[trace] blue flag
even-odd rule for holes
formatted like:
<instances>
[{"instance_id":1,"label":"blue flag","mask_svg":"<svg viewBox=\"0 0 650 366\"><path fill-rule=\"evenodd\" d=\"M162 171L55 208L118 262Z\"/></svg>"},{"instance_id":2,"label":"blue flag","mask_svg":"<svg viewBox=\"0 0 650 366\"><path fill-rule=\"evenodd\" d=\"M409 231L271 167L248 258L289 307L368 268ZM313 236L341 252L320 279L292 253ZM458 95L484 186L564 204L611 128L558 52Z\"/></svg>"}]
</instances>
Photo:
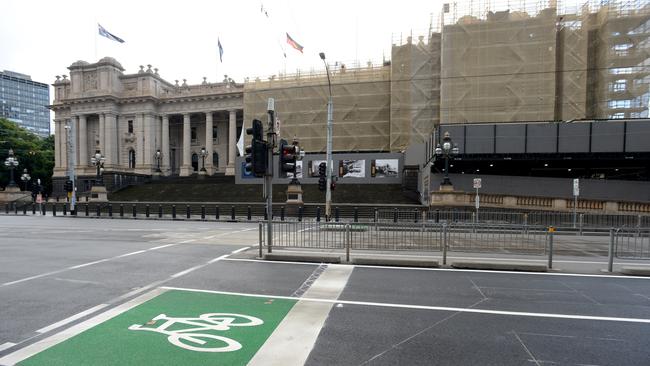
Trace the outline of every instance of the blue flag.
<instances>
[{"instance_id":1,"label":"blue flag","mask_svg":"<svg viewBox=\"0 0 650 366\"><path fill-rule=\"evenodd\" d=\"M99 35L103 36L111 40L116 41L120 43L124 43L125 41L122 39L112 34L105 29L98 23L98 29Z\"/></svg>"},{"instance_id":2,"label":"blue flag","mask_svg":"<svg viewBox=\"0 0 650 366\"><path fill-rule=\"evenodd\" d=\"M223 48L220 42L219 37L218 40L218 45L220 60L220 62L222 62L223 50Z\"/></svg>"}]
</instances>

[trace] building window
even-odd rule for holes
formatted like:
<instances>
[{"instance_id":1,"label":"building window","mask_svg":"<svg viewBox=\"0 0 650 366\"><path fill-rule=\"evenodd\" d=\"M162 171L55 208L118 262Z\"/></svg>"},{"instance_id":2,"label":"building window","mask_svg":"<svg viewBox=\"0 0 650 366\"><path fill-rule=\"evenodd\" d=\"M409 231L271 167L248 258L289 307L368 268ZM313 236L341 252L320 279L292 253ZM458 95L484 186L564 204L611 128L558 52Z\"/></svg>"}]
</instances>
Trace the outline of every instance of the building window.
<instances>
[{"instance_id":1,"label":"building window","mask_svg":"<svg viewBox=\"0 0 650 366\"><path fill-rule=\"evenodd\" d=\"M197 143L197 128L195 127L191 127L191 142L193 143Z\"/></svg>"},{"instance_id":2,"label":"building window","mask_svg":"<svg viewBox=\"0 0 650 366\"><path fill-rule=\"evenodd\" d=\"M128 133L131 134L133 133L133 120L128 120Z\"/></svg>"},{"instance_id":3,"label":"building window","mask_svg":"<svg viewBox=\"0 0 650 366\"><path fill-rule=\"evenodd\" d=\"M618 44L613 46L614 51L617 56L626 56L629 54L629 50L634 46L631 44Z\"/></svg>"},{"instance_id":4,"label":"building window","mask_svg":"<svg viewBox=\"0 0 650 366\"><path fill-rule=\"evenodd\" d=\"M212 139L214 143L218 143L218 127L214 126L213 125L212 132Z\"/></svg>"},{"instance_id":5,"label":"building window","mask_svg":"<svg viewBox=\"0 0 650 366\"><path fill-rule=\"evenodd\" d=\"M217 168L218 170L219 162L219 158L218 153L214 152L212 155L212 164L216 170Z\"/></svg>"},{"instance_id":6,"label":"building window","mask_svg":"<svg viewBox=\"0 0 650 366\"><path fill-rule=\"evenodd\" d=\"M136 164L136 158L135 151L132 149L130 149L128 154L128 158L129 168L134 169Z\"/></svg>"},{"instance_id":7,"label":"building window","mask_svg":"<svg viewBox=\"0 0 650 366\"><path fill-rule=\"evenodd\" d=\"M610 83L610 91L615 92L621 92L626 90L627 88L627 80L623 79L619 79L612 83Z\"/></svg>"}]
</instances>

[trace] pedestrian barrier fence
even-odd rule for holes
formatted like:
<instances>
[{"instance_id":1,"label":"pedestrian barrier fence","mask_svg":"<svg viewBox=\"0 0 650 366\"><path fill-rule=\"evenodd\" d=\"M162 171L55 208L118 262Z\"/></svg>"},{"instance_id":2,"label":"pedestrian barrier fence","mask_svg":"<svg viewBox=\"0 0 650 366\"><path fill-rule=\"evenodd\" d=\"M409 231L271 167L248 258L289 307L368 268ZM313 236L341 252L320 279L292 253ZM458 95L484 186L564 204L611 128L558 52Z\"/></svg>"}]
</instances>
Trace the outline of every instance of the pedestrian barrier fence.
<instances>
[{"instance_id":1,"label":"pedestrian barrier fence","mask_svg":"<svg viewBox=\"0 0 650 366\"><path fill-rule=\"evenodd\" d=\"M546 227L525 225L471 224L464 223L440 224L424 222L416 223L388 223L384 222L364 223L306 222L272 221L272 247L326 249L396 251L483 251L524 254L543 254L547 253L548 231ZM260 226L260 239L262 245L268 247L266 222Z\"/></svg>"},{"instance_id":2,"label":"pedestrian barrier fence","mask_svg":"<svg viewBox=\"0 0 650 366\"><path fill-rule=\"evenodd\" d=\"M614 239L613 246L614 246L613 253L617 258L630 259L650 259L650 230L617 229L615 229L613 239Z\"/></svg>"}]
</instances>

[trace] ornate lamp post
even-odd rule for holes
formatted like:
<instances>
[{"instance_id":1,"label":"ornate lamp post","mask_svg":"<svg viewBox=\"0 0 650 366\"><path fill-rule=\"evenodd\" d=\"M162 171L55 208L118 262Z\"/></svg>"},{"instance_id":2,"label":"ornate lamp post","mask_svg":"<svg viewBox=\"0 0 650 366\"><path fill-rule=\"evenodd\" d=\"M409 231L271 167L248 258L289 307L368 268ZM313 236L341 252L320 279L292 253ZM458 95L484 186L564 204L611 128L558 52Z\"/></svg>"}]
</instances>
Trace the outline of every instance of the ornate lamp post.
<instances>
[{"instance_id":1,"label":"ornate lamp post","mask_svg":"<svg viewBox=\"0 0 650 366\"><path fill-rule=\"evenodd\" d=\"M449 178L449 161L451 157L458 154L459 150L457 146L451 139L449 132L445 132L442 141L442 145L438 144L435 150L435 155L439 157L444 157L445 161L445 167L444 172L445 174L443 182L442 181L441 186L451 186L452 184Z\"/></svg>"},{"instance_id":2,"label":"ornate lamp post","mask_svg":"<svg viewBox=\"0 0 650 366\"><path fill-rule=\"evenodd\" d=\"M326 218L329 222L331 215L331 182L333 169L332 164L332 140L333 118L333 108L332 91L329 67L326 61L325 53L321 52L320 51L319 56L323 60L326 70L328 82L329 94L327 106L327 133L326 156L326 164L327 168L326 177Z\"/></svg>"},{"instance_id":3,"label":"ornate lamp post","mask_svg":"<svg viewBox=\"0 0 650 366\"><path fill-rule=\"evenodd\" d=\"M28 189L28 183L31 179L31 177L29 174L27 169L26 168L23 170L23 174L22 174L20 179L23 181L24 185L24 190L27 191Z\"/></svg>"},{"instance_id":4,"label":"ornate lamp post","mask_svg":"<svg viewBox=\"0 0 650 366\"><path fill-rule=\"evenodd\" d=\"M154 155L155 161L156 159L157 166L156 171L157 173L161 173L160 165L162 157L162 154L160 150L158 149Z\"/></svg>"},{"instance_id":5,"label":"ornate lamp post","mask_svg":"<svg viewBox=\"0 0 650 366\"><path fill-rule=\"evenodd\" d=\"M17 159L14 155L13 149L9 149L8 154L8 156L5 161L4 164L9 168L10 172L10 180L8 186L9 187L16 187L16 184L14 180L14 170L19 164L18 160Z\"/></svg>"},{"instance_id":6,"label":"ornate lamp post","mask_svg":"<svg viewBox=\"0 0 650 366\"><path fill-rule=\"evenodd\" d=\"M202 147L200 153L201 158L202 156L202 168L199 170L202 172L206 172L205 165L205 159L208 154L205 148L206 147Z\"/></svg>"},{"instance_id":7,"label":"ornate lamp post","mask_svg":"<svg viewBox=\"0 0 650 366\"><path fill-rule=\"evenodd\" d=\"M97 171L96 172L96 181L95 185L98 186L103 186L103 182L102 178L101 173L103 169L105 159L99 151L98 151L91 157L91 161L92 165L96 166Z\"/></svg>"}]
</instances>

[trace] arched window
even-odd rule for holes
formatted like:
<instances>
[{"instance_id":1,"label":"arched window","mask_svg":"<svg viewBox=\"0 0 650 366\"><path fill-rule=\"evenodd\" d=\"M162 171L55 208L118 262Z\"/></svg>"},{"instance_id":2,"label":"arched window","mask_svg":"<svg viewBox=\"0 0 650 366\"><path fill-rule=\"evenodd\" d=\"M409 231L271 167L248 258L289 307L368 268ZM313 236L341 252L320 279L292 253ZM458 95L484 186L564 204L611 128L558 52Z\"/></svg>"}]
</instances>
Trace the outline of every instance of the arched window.
<instances>
[{"instance_id":1,"label":"arched window","mask_svg":"<svg viewBox=\"0 0 650 366\"><path fill-rule=\"evenodd\" d=\"M212 164L215 169L218 169L219 165L219 157L217 152L214 152L212 155Z\"/></svg>"},{"instance_id":2,"label":"arched window","mask_svg":"<svg viewBox=\"0 0 650 366\"><path fill-rule=\"evenodd\" d=\"M195 172L198 171L198 155L195 153L193 153L191 157L191 162L193 169Z\"/></svg>"},{"instance_id":3,"label":"arched window","mask_svg":"<svg viewBox=\"0 0 650 366\"><path fill-rule=\"evenodd\" d=\"M136 158L135 151L132 149L130 149L128 155L128 160L129 168L133 169L136 165Z\"/></svg>"}]
</instances>

